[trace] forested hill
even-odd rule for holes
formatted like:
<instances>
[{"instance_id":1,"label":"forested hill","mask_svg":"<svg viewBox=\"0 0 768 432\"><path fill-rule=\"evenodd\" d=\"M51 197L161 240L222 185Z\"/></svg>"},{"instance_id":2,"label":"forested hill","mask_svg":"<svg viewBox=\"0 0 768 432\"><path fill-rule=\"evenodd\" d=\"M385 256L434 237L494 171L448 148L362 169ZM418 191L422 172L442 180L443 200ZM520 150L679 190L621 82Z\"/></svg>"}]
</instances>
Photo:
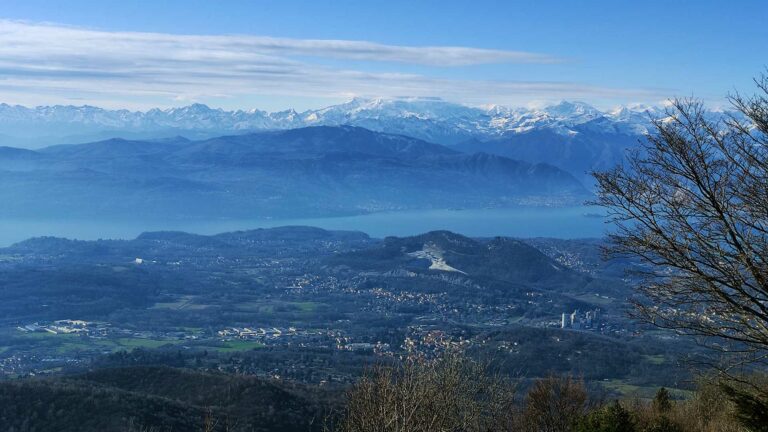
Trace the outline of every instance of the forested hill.
<instances>
[{"instance_id":1,"label":"forested hill","mask_svg":"<svg viewBox=\"0 0 768 432\"><path fill-rule=\"evenodd\" d=\"M225 431L302 432L322 430L323 420L328 413L328 405L322 406L317 400L330 400L330 394L318 395L319 389L313 389L311 394L306 388L250 377L199 372L167 367L133 367L105 369L68 378L30 379L12 382L0 382L0 431L20 431L93 432L116 431L139 431L149 427L162 431L189 431L202 430L207 420L215 426L210 431Z\"/></svg>"}]
</instances>

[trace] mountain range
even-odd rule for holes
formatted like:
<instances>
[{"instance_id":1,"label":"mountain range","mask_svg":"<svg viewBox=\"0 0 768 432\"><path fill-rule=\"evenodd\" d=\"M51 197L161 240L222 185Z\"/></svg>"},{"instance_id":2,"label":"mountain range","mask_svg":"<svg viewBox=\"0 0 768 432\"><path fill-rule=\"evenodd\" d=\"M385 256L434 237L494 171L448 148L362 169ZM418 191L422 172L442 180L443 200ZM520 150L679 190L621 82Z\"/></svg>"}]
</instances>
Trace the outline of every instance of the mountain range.
<instances>
[{"instance_id":1,"label":"mountain range","mask_svg":"<svg viewBox=\"0 0 768 432\"><path fill-rule=\"evenodd\" d=\"M66 143L82 143L119 138L136 141L182 136L192 140L204 140L224 135L233 135L321 126L358 126L373 131L407 136L447 146L466 153L482 152L534 164L543 163L552 165L568 172L590 189L594 186L590 172L609 168L622 161L627 150L636 147L643 136L653 129L652 120L669 116L662 107L636 105L601 111L583 102L564 102L541 108L513 108L501 106L472 107L431 98L366 99L357 98L346 103L302 112L291 110L272 112L249 110L226 111L198 104L177 108L142 111L108 110L90 106L43 106L32 108L0 104L0 145L31 149ZM720 111L713 111L708 114L716 119L725 115Z\"/></svg>"},{"instance_id":2,"label":"mountain range","mask_svg":"<svg viewBox=\"0 0 768 432\"><path fill-rule=\"evenodd\" d=\"M300 113L293 110L268 113L260 110L225 111L200 104L168 109L152 109L148 111L108 110L90 106L42 106L31 108L15 105L0 104L0 144L18 147L38 147L55 144L84 142L116 137L137 138L183 135L189 138L207 138L226 134L317 126L354 125L381 132L402 134L446 145L452 145L471 139L486 140L534 130L547 129L562 135L578 133L574 126L589 124L591 128L606 132L636 135L647 131L651 118L662 116L665 112L658 107L640 106L624 107L604 113L582 102L565 102L540 109L514 108L495 106L482 108L465 106L436 99L414 98L390 99L362 99L356 98L346 103Z\"/></svg>"},{"instance_id":3,"label":"mountain range","mask_svg":"<svg viewBox=\"0 0 768 432\"><path fill-rule=\"evenodd\" d=\"M0 209L1 216L57 215L195 217L311 217L409 209L498 207L522 204L556 205L582 202L594 186L591 171L607 169L622 162L628 149L635 148L652 126L652 119L665 117L664 109L644 106L625 107L605 112L580 102L564 102L543 108L469 107L435 99L405 98L397 99L355 99L347 103L305 112L224 111L197 104L179 108L147 111L109 110L87 106L57 106L30 108L0 104L0 144L10 145L0 148L0 199L9 204ZM43 143L59 144L37 149Z\"/></svg>"},{"instance_id":4,"label":"mountain range","mask_svg":"<svg viewBox=\"0 0 768 432\"><path fill-rule=\"evenodd\" d=\"M83 144L53 146L37 150L0 147L0 200L6 204L0 209L0 216L11 217L45 216L50 217L173 218L247 218L258 217L301 218L411 209L500 207L522 204L570 204L582 202L589 194L580 182L567 172L547 164L534 164L486 153L463 153L451 148L407 136L376 132L353 126L318 126L280 131L259 132L193 141L180 137L155 140L113 139Z\"/></svg>"}]
</instances>

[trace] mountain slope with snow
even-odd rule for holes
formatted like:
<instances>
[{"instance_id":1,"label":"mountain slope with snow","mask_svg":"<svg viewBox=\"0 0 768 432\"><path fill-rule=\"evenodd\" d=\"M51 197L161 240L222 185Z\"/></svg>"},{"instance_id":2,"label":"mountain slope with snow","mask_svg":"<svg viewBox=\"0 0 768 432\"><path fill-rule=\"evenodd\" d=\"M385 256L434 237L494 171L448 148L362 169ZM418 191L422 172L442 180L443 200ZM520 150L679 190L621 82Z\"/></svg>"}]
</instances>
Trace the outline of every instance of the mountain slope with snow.
<instances>
[{"instance_id":1,"label":"mountain slope with snow","mask_svg":"<svg viewBox=\"0 0 768 432\"><path fill-rule=\"evenodd\" d=\"M87 142L92 140L116 137L137 138L183 135L190 139L256 131L288 129L310 126L329 126L348 125L364 127L375 131L402 134L446 145L451 145L471 139L486 140L537 129L548 129L562 135L578 133L573 127L587 123L602 124L604 129L636 134L646 132L651 118L664 114L659 108L638 106L624 107L608 112L602 112L586 104L578 102L566 102L539 109L513 108L494 106L483 108L472 107L446 102L438 99L404 98L400 99L355 99L346 103L300 113L292 110L270 113L259 110L247 110L227 111L200 104L168 109L153 109L148 111L108 110L90 106L44 106L31 108L15 105L0 104L0 145L35 147L54 144Z\"/></svg>"},{"instance_id":2,"label":"mountain slope with snow","mask_svg":"<svg viewBox=\"0 0 768 432\"><path fill-rule=\"evenodd\" d=\"M157 109L146 111L109 110L88 106L57 106L30 108L0 104L0 146L32 148L64 143L68 144L107 140L117 137L129 140L146 141L166 137L184 137L191 140L201 140L227 135L301 128L315 126L355 126L378 132L409 136L425 141L445 145L467 153L488 153L534 164L548 164L567 171L590 189L594 184L590 172L609 168L621 162L628 149L635 148L642 137L652 129L652 120L667 116L663 108L636 105L601 111L583 102L565 102L541 108L513 108L501 106L471 107L431 98L369 99L357 98L345 103L302 113L291 110L270 113L258 110L227 111L197 104L179 108ZM711 112L713 118L723 117L723 112Z\"/></svg>"}]
</instances>

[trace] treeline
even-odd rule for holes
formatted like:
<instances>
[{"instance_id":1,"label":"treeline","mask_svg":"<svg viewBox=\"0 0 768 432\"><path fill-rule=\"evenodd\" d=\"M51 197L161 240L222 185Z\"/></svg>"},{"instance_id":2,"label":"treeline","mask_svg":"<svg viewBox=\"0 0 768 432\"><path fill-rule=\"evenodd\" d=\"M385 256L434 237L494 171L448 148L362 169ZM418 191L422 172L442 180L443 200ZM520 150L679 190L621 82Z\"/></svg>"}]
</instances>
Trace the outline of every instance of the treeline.
<instances>
[{"instance_id":1,"label":"treeline","mask_svg":"<svg viewBox=\"0 0 768 432\"><path fill-rule=\"evenodd\" d=\"M0 432L39 432L170 431L264 431L303 432L320 431L333 403L340 399L332 393L318 389L251 377L219 373L206 373L162 366L102 369L76 376L47 379L27 379L0 383Z\"/></svg>"},{"instance_id":2,"label":"treeline","mask_svg":"<svg viewBox=\"0 0 768 432\"><path fill-rule=\"evenodd\" d=\"M204 372L169 366L138 366L103 368L77 375L53 378L30 378L0 383L0 430L4 432L188 431L192 432L257 431L288 432L442 432L717 432L768 431L767 406L743 386L710 382L701 384L678 400L666 389L660 388L653 400L629 399L611 399L590 390L582 379L567 375L555 375L531 381L511 378L490 364L481 363L462 354L448 354L437 358L413 357L368 368L361 378L345 392L337 385L308 386L272 379L210 371ZM754 379L751 384L768 388Z\"/></svg>"},{"instance_id":3,"label":"treeline","mask_svg":"<svg viewBox=\"0 0 768 432\"><path fill-rule=\"evenodd\" d=\"M691 377L690 371L678 359L682 353L691 356L698 353L699 349L687 339L662 340L649 337L637 337L622 339L604 336L596 333L553 329L524 327L520 326L495 331L487 333L485 343L471 349L474 358L487 358L506 374L530 377L544 377L550 374L581 376L587 383L607 379L620 379L632 384L641 386L672 385L679 387Z\"/></svg>"},{"instance_id":4,"label":"treeline","mask_svg":"<svg viewBox=\"0 0 768 432\"><path fill-rule=\"evenodd\" d=\"M472 432L507 431L532 432L707 432L768 431L768 414L765 410L767 405L745 386L722 383L701 383L686 399L674 400L668 389L660 388L653 400L608 400L591 396L581 379L570 376L552 376L536 381L524 392L516 381L489 373L486 367L464 356L452 354L438 359L410 359L397 366L380 367L372 370L348 392L345 408L328 431L351 432L393 432L398 431L421 432L454 431Z\"/></svg>"}]
</instances>

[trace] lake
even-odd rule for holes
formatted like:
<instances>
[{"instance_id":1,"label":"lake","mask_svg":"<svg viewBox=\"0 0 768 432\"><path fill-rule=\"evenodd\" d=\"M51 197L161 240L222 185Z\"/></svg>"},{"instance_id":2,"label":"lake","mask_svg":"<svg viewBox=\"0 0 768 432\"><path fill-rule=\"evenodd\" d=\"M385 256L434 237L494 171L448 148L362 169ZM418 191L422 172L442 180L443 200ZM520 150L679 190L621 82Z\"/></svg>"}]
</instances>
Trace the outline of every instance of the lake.
<instances>
[{"instance_id":1,"label":"lake","mask_svg":"<svg viewBox=\"0 0 768 432\"><path fill-rule=\"evenodd\" d=\"M486 237L497 236L575 238L600 237L604 235L608 226L604 222L604 218L599 216L600 210L590 207L578 206L562 208L542 207L524 207L497 209L446 210L428 210L391 212L342 217L281 219L158 221L132 220L128 221L17 219L0 219L0 248L36 236L53 236L84 240L107 239L131 239L143 232L151 231L172 230L201 234L214 234L223 232L290 225L304 225L336 230L356 230L365 232L374 237L414 235L434 230L448 230L474 237Z\"/></svg>"}]
</instances>

